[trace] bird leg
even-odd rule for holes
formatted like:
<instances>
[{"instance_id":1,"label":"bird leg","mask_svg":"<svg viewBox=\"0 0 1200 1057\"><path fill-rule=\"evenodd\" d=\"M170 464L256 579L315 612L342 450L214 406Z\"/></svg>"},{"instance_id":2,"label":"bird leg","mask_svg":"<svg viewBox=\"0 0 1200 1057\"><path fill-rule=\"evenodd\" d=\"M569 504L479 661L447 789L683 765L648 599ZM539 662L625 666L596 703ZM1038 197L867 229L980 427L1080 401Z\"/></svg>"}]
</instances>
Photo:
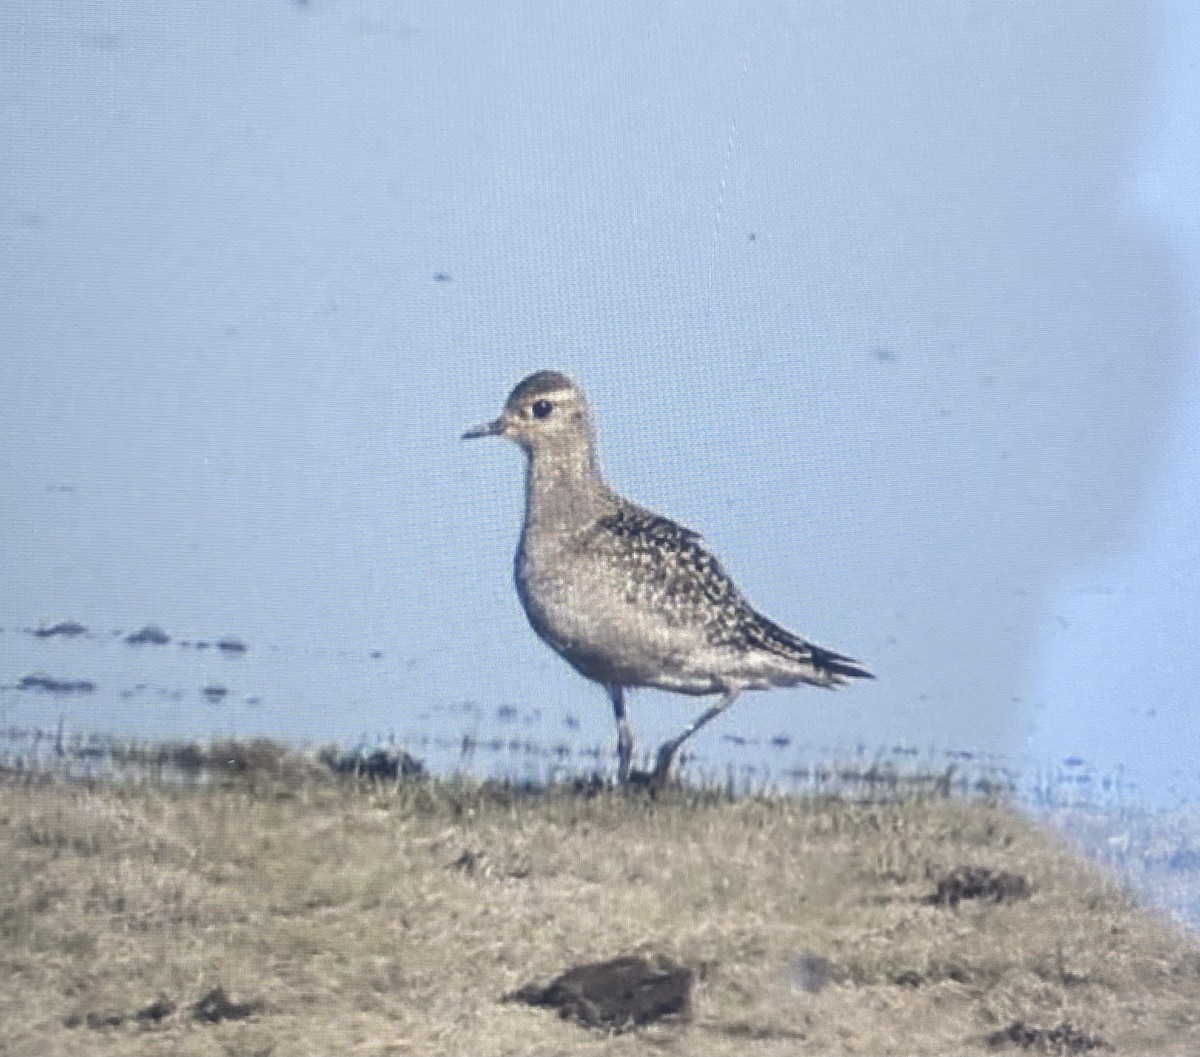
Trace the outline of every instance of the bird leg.
<instances>
[{"instance_id":1,"label":"bird leg","mask_svg":"<svg viewBox=\"0 0 1200 1057\"><path fill-rule=\"evenodd\" d=\"M607 687L612 702L618 730L618 782L623 785L628 783L634 746L634 738L628 722L624 701L624 688L619 685L612 685Z\"/></svg>"},{"instance_id":2,"label":"bird leg","mask_svg":"<svg viewBox=\"0 0 1200 1057\"><path fill-rule=\"evenodd\" d=\"M707 710L694 721L678 736L662 744L658 750L655 767L650 777L650 785L655 788L661 788L665 783L675 755L683 743L708 723L727 709L737 699L738 691L730 690L725 692L719 701Z\"/></svg>"}]
</instances>

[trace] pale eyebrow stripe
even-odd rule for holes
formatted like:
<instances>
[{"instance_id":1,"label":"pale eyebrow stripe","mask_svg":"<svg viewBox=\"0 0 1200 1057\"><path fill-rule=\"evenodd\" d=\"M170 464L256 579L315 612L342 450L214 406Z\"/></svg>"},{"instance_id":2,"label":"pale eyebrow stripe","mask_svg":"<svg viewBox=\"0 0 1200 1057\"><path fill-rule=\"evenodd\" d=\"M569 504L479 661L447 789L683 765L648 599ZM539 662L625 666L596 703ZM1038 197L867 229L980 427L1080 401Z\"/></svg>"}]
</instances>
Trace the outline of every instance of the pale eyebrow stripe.
<instances>
[{"instance_id":1,"label":"pale eyebrow stripe","mask_svg":"<svg viewBox=\"0 0 1200 1057\"><path fill-rule=\"evenodd\" d=\"M530 394L522 399L529 401L541 399L561 398L569 395L573 395L574 390L566 387L560 387L555 389L540 390Z\"/></svg>"}]
</instances>

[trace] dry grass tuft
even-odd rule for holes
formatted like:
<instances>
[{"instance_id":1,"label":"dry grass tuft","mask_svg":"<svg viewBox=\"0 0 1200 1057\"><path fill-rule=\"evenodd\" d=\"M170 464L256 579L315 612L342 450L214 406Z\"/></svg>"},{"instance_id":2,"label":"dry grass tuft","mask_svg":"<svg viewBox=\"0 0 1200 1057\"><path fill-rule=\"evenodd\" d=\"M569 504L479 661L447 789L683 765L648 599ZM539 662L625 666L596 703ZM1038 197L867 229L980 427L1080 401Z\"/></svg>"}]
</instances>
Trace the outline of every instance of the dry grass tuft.
<instances>
[{"instance_id":1,"label":"dry grass tuft","mask_svg":"<svg viewBox=\"0 0 1200 1057\"><path fill-rule=\"evenodd\" d=\"M498 1052L503 1053L995 1053L1064 1052L1090 1041L1119 1053L1200 1053L1200 954L1191 940L1145 913L1095 869L1003 805L918 795L887 803L730 797L708 790L626 795L587 785L538 791L462 781L338 779L314 760L228 745L213 754L235 762L209 783L86 784L16 776L0 779L0 1053L129 1054ZM546 1010L501 1000L532 980L553 980L571 967L625 956L688 967L695 976L691 1021L661 1022L621 1034L587 1029ZM975 872L959 880L1020 876L1026 896L930 900L931 888L965 864Z\"/></svg>"}]
</instances>

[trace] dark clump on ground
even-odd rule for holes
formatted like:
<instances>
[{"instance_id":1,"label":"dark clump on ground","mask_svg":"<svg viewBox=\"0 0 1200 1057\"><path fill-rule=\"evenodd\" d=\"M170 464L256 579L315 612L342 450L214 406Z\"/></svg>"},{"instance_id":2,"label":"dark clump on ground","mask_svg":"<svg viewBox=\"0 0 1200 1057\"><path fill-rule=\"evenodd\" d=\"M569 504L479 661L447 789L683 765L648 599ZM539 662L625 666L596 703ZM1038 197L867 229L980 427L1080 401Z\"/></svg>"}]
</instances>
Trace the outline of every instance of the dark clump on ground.
<instances>
[{"instance_id":1,"label":"dark clump on ground","mask_svg":"<svg viewBox=\"0 0 1200 1057\"><path fill-rule=\"evenodd\" d=\"M991 1048L1000 1048L1014 1046L1041 1054L1071 1055L1110 1049L1109 1043L1099 1036L1088 1033L1066 1021L1051 1028L1034 1027L1021 1020L1015 1020L1006 1027L989 1035L986 1041Z\"/></svg>"},{"instance_id":2,"label":"dark clump on ground","mask_svg":"<svg viewBox=\"0 0 1200 1057\"><path fill-rule=\"evenodd\" d=\"M242 1002L235 1001L222 987L218 986L205 993L190 1007L193 1019L208 1023L218 1023L225 1020L239 1020L247 1018L266 1009L262 1000L254 1000Z\"/></svg>"},{"instance_id":3,"label":"dark clump on ground","mask_svg":"<svg viewBox=\"0 0 1200 1057\"><path fill-rule=\"evenodd\" d=\"M164 645L170 643L170 637L162 628L155 625L146 625L138 631L127 635L124 640L128 645Z\"/></svg>"},{"instance_id":4,"label":"dark clump on ground","mask_svg":"<svg viewBox=\"0 0 1200 1057\"><path fill-rule=\"evenodd\" d=\"M96 687L95 683L89 680L67 680L54 678L43 673L32 673L22 677L17 684L17 689L24 690L33 690L60 695L91 693L95 691Z\"/></svg>"},{"instance_id":5,"label":"dark clump on ground","mask_svg":"<svg viewBox=\"0 0 1200 1057\"><path fill-rule=\"evenodd\" d=\"M828 958L809 952L805 952L796 956L789 965L789 973L793 986L810 994L817 994L829 984L844 979L844 975Z\"/></svg>"},{"instance_id":6,"label":"dark clump on ground","mask_svg":"<svg viewBox=\"0 0 1200 1057\"><path fill-rule=\"evenodd\" d=\"M80 623L73 621L64 621L45 627L34 629L31 633L34 637L43 639L56 637L73 638L88 634L88 628Z\"/></svg>"},{"instance_id":7,"label":"dark clump on ground","mask_svg":"<svg viewBox=\"0 0 1200 1057\"><path fill-rule=\"evenodd\" d=\"M583 1026L618 1032L666 1018L686 1019L691 1013L691 995L695 980L694 971L660 955L651 960L639 955L626 955L606 961L578 966L567 971L545 986L530 984L506 996L506 1000L521 1001L534 1006L557 1008L561 1017L573 1020Z\"/></svg>"},{"instance_id":8,"label":"dark clump on ground","mask_svg":"<svg viewBox=\"0 0 1200 1057\"><path fill-rule=\"evenodd\" d=\"M117 1011L90 1011L85 1014L74 1013L65 1018L63 1022L64 1026L71 1029L85 1025L91 1030L101 1030L118 1027L130 1019L145 1024L157 1024L174 1013L177 1007L173 1001L164 995L159 995L154 1001L130 1014Z\"/></svg>"},{"instance_id":9,"label":"dark clump on ground","mask_svg":"<svg viewBox=\"0 0 1200 1057\"><path fill-rule=\"evenodd\" d=\"M175 1003L164 995L161 995L151 1003L137 1011L134 1015L137 1020L144 1022L157 1023L174 1013L177 1007Z\"/></svg>"},{"instance_id":10,"label":"dark clump on ground","mask_svg":"<svg viewBox=\"0 0 1200 1057\"><path fill-rule=\"evenodd\" d=\"M1016 901L1030 897L1031 889L1028 881L1024 876L1006 871L996 871L984 866L960 865L936 880L936 889L928 898L929 903L940 906L956 907L961 901L975 899L999 903Z\"/></svg>"},{"instance_id":11,"label":"dark clump on ground","mask_svg":"<svg viewBox=\"0 0 1200 1057\"><path fill-rule=\"evenodd\" d=\"M372 750L358 749L345 751L332 746L319 752L319 760L337 774L377 780L393 780L423 776L426 768L421 761L404 750L393 747L385 747Z\"/></svg>"}]
</instances>

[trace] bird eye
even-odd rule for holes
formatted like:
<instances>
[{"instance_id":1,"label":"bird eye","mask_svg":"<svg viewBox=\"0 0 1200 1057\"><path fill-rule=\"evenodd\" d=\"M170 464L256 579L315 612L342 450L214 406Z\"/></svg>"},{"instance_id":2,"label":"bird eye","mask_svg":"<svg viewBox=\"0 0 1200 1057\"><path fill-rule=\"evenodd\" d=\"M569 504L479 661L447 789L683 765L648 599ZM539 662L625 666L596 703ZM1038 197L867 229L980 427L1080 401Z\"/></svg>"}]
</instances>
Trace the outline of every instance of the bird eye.
<instances>
[{"instance_id":1,"label":"bird eye","mask_svg":"<svg viewBox=\"0 0 1200 1057\"><path fill-rule=\"evenodd\" d=\"M531 409L535 418L543 419L550 415L553 409L553 405L549 400L543 399L539 399L534 402Z\"/></svg>"}]
</instances>

